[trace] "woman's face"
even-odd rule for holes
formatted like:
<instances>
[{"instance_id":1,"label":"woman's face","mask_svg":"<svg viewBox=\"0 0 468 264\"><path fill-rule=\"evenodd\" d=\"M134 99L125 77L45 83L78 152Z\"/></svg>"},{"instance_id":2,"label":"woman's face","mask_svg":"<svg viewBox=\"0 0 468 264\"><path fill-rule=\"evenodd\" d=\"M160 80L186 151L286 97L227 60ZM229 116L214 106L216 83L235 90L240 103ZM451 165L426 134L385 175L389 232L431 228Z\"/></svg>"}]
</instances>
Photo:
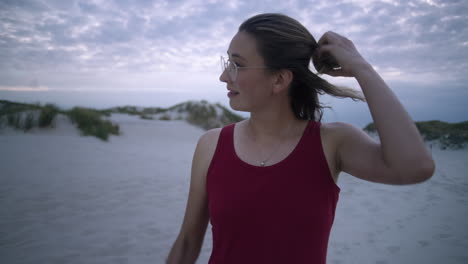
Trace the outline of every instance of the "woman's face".
<instances>
[{"instance_id":1,"label":"woman's face","mask_svg":"<svg viewBox=\"0 0 468 264\"><path fill-rule=\"evenodd\" d=\"M235 110L252 112L254 111L269 101L268 99L272 93L271 87L272 77L264 68L241 68L244 67L265 67L264 60L257 51L255 39L247 33L243 32L238 32L233 38L230 44L227 52L230 60L238 66L237 76L234 81L231 80L226 69L220 76L220 81L225 82L229 91L228 95L230 99L230 106Z\"/></svg>"}]
</instances>

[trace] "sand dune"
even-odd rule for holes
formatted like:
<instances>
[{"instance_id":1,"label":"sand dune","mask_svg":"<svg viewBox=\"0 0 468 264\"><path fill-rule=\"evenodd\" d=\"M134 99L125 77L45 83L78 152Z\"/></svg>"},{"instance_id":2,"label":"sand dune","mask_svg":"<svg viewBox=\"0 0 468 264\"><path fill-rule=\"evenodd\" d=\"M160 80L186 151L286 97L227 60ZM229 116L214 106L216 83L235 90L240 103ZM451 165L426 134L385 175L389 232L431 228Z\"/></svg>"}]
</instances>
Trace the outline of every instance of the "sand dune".
<instances>
[{"instance_id":1,"label":"sand dune","mask_svg":"<svg viewBox=\"0 0 468 264\"><path fill-rule=\"evenodd\" d=\"M93 137L82 137L69 121L59 118L56 129L46 131L40 130L24 133L5 128L0 131L0 254L2 263L163 263L179 230L185 208L189 185L191 160L197 139L204 131L181 121L163 121L145 120L125 115L113 115L111 119L119 124L123 134L109 139L107 143ZM465 222L468 216L467 150L443 150L432 148L438 169L432 179L422 184L398 187L364 182L344 173L338 182L341 192L329 246L328 263L468 263L468 233ZM209 227L198 263L207 263L211 250L211 232Z\"/></svg>"}]
</instances>

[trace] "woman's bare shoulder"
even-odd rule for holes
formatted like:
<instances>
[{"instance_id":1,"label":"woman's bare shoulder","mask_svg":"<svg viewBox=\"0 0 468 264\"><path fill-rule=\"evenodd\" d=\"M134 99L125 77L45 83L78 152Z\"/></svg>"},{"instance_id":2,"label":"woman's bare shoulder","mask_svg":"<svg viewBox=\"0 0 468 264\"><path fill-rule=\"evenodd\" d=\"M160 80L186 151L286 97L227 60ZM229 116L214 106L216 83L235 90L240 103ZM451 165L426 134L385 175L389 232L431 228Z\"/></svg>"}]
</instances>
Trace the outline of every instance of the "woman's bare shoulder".
<instances>
[{"instance_id":1,"label":"woman's bare shoulder","mask_svg":"<svg viewBox=\"0 0 468 264\"><path fill-rule=\"evenodd\" d=\"M346 134L347 130L355 128L355 126L349 123L341 122L332 122L328 123L321 123L321 132L327 132L325 133L329 135L328 136L333 138L336 139L344 134Z\"/></svg>"},{"instance_id":2,"label":"woman's bare shoulder","mask_svg":"<svg viewBox=\"0 0 468 264\"><path fill-rule=\"evenodd\" d=\"M326 157L327 161L335 182L337 182L338 176L341 170L340 165L339 154L338 154L340 146L347 136L349 130L355 128L352 124L341 122L332 122L330 123L321 123L320 131L323 150Z\"/></svg>"},{"instance_id":3,"label":"woman's bare shoulder","mask_svg":"<svg viewBox=\"0 0 468 264\"><path fill-rule=\"evenodd\" d=\"M205 156L210 156L210 161L211 159L212 154L213 155L216 148L217 144L222 128L215 128L207 131L199 138L197 147L202 155Z\"/></svg>"},{"instance_id":4,"label":"woman's bare shoulder","mask_svg":"<svg viewBox=\"0 0 468 264\"><path fill-rule=\"evenodd\" d=\"M338 139L343 130L348 124L341 122L332 122L330 123L321 123L321 124L320 128L322 137L325 137L334 141Z\"/></svg>"},{"instance_id":5,"label":"woman's bare shoulder","mask_svg":"<svg viewBox=\"0 0 468 264\"><path fill-rule=\"evenodd\" d=\"M336 151L344 141L348 140L352 134L361 129L354 125L349 123L341 122L334 122L330 123L321 123L321 130L322 140L327 141L334 149Z\"/></svg>"}]
</instances>

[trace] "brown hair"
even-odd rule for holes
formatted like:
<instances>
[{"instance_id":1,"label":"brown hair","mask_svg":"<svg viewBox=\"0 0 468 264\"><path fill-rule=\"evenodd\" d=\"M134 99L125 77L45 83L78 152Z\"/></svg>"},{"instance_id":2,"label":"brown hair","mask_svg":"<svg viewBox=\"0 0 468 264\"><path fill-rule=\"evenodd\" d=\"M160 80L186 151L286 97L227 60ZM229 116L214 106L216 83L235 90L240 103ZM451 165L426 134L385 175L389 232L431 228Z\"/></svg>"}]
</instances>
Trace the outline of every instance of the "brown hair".
<instances>
[{"instance_id":1,"label":"brown hair","mask_svg":"<svg viewBox=\"0 0 468 264\"><path fill-rule=\"evenodd\" d=\"M242 23L239 28L239 32L243 31L250 34L255 38L258 51L265 61L265 65L273 71L284 69L288 69L292 71L294 77L289 89L289 94L291 101L291 106L296 118L304 120L316 120L321 121L323 114L323 108L332 108L319 103L318 94L327 94L341 98L350 98L355 101L359 100L366 101L361 92L350 88L337 86L331 84L314 73L308 68L313 54L318 45L316 41L309 31L300 23L296 20L283 14L269 13L253 16Z\"/></svg>"}]
</instances>

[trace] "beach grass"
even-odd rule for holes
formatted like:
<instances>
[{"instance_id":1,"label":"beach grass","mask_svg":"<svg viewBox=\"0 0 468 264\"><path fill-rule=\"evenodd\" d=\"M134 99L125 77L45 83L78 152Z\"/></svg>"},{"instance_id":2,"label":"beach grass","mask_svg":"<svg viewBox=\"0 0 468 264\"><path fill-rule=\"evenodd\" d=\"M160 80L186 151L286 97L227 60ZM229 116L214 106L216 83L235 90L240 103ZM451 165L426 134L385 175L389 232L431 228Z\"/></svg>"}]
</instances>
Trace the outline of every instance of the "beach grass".
<instances>
[{"instance_id":1,"label":"beach grass","mask_svg":"<svg viewBox=\"0 0 468 264\"><path fill-rule=\"evenodd\" d=\"M141 114L140 117L141 119L146 120L152 120L155 119L151 116L145 114Z\"/></svg>"},{"instance_id":2,"label":"beach grass","mask_svg":"<svg viewBox=\"0 0 468 264\"><path fill-rule=\"evenodd\" d=\"M90 135L106 141L111 134L115 135L119 135L119 126L107 120L103 120L101 116L110 116L112 111L88 109L88 108L76 107L70 110L62 110L54 104L48 104L42 105L38 103L34 104L29 104L6 101L7 100L0 100L0 126L7 125L13 128L25 131L26 132L35 127L43 128L54 127L54 120L58 114L62 114L68 116L72 122L76 124L78 128L82 131L82 134L86 136Z\"/></svg>"},{"instance_id":3,"label":"beach grass","mask_svg":"<svg viewBox=\"0 0 468 264\"><path fill-rule=\"evenodd\" d=\"M36 127L43 128L54 127L54 120L58 114L66 115L81 131L84 136L91 135L106 141L110 135L120 135L119 126L101 117L109 117L114 113L133 115L145 120L160 120L164 121L175 120L184 120L191 124L206 130L227 125L241 121L242 117L234 113L219 103L211 104L204 100L183 102L168 108L126 106L109 108L102 110L80 107L75 107L70 110L61 110L56 105L50 104L42 105L38 103L32 104L20 103L0 100L0 127L7 126L27 132ZM442 149L460 149L466 147L468 140L468 121L456 123L449 123L436 120L414 122L417 128L425 141L438 141ZM374 123L369 123L363 130L369 133L377 133Z\"/></svg>"},{"instance_id":4,"label":"beach grass","mask_svg":"<svg viewBox=\"0 0 468 264\"><path fill-rule=\"evenodd\" d=\"M102 111L132 115L137 115L142 119L150 120L155 119L164 121L175 120L185 120L191 124L202 128L206 130L218 127L222 127L243 120L242 117L232 112L225 107L218 103L214 104L210 104L205 99L200 101L188 101L180 103L168 108L152 107L144 107L127 106L110 108ZM151 115L156 115L156 118L155 118Z\"/></svg>"},{"instance_id":5,"label":"beach grass","mask_svg":"<svg viewBox=\"0 0 468 264\"><path fill-rule=\"evenodd\" d=\"M119 135L119 125L115 124L108 120L103 120L102 118L103 112L92 109L80 107L75 107L66 113L69 116L73 123L76 123L78 128L82 131L82 134L86 136L91 135L101 139L107 141L110 134Z\"/></svg>"},{"instance_id":6,"label":"beach grass","mask_svg":"<svg viewBox=\"0 0 468 264\"><path fill-rule=\"evenodd\" d=\"M40 104L29 104L13 102L8 101L4 100L0 100L0 116L22 112L30 110L40 110L41 108Z\"/></svg>"},{"instance_id":7,"label":"beach grass","mask_svg":"<svg viewBox=\"0 0 468 264\"><path fill-rule=\"evenodd\" d=\"M171 117L169 115L165 114L166 115L161 115L163 116L159 117L159 120L166 121L170 121L171 119Z\"/></svg>"},{"instance_id":8,"label":"beach grass","mask_svg":"<svg viewBox=\"0 0 468 264\"><path fill-rule=\"evenodd\" d=\"M233 113L219 103L215 104L209 104L206 100L202 100L198 102L190 101L186 102L173 106L168 109L170 111L174 111L180 113L187 113L186 120L190 123L194 125L202 128L206 130L218 127L223 127L223 126L241 121L243 118L237 114ZM217 109L221 109L221 113L218 113Z\"/></svg>"},{"instance_id":9,"label":"beach grass","mask_svg":"<svg viewBox=\"0 0 468 264\"><path fill-rule=\"evenodd\" d=\"M468 141L468 121L461 122L457 123L449 123L437 120L432 120L430 121L423 121L415 122L415 124L420 133L423 137L425 141L438 140L442 149L450 148L451 149L460 149L465 147ZM377 131L374 123L369 123L363 130L367 132L376 133Z\"/></svg>"},{"instance_id":10,"label":"beach grass","mask_svg":"<svg viewBox=\"0 0 468 264\"><path fill-rule=\"evenodd\" d=\"M52 126L52 123L58 113L60 113L60 111L57 106L56 106L52 104L46 104L45 106L41 108L41 111L38 120L38 126L42 128Z\"/></svg>"},{"instance_id":11,"label":"beach grass","mask_svg":"<svg viewBox=\"0 0 468 264\"><path fill-rule=\"evenodd\" d=\"M26 114L25 122L24 124L24 128L23 128L25 132L26 132L30 130L34 127L35 123L34 114L31 112L30 112Z\"/></svg>"},{"instance_id":12,"label":"beach grass","mask_svg":"<svg viewBox=\"0 0 468 264\"><path fill-rule=\"evenodd\" d=\"M9 113L6 115L7 123L8 125L17 129L21 129L21 114L19 113Z\"/></svg>"},{"instance_id":13,"label":"beach grass","mask_svg":"<svg viewBox=\"0 0 468 264\"><path fill-rule=\"evenodd\" d=\"M108 120L101 119L104 117L109 117L114 113L133 115L145 120L160 120L164 121L175 120L184 120L191 124L202 128L206 130L218 127L222 127L242 120L243 118L230 111L219 103L215 104L210 104L206 100L196 101L189 101L178 104L168 108L152 107L144 107L128 106L116 107L100 110L81 107L75 107L70 110L62 110L52 104L41 105L38 103L34 104L18 103L4 100L0 100L0 127L5 124L16 129L21 129L26 132L35 127L43 128L48 127L53 127L55 118L59 113L68 116L73 123L81 130L83 135L92 135L106 141L110 135L119 135L119 126Z\"/></svg>"}]
</instances>

